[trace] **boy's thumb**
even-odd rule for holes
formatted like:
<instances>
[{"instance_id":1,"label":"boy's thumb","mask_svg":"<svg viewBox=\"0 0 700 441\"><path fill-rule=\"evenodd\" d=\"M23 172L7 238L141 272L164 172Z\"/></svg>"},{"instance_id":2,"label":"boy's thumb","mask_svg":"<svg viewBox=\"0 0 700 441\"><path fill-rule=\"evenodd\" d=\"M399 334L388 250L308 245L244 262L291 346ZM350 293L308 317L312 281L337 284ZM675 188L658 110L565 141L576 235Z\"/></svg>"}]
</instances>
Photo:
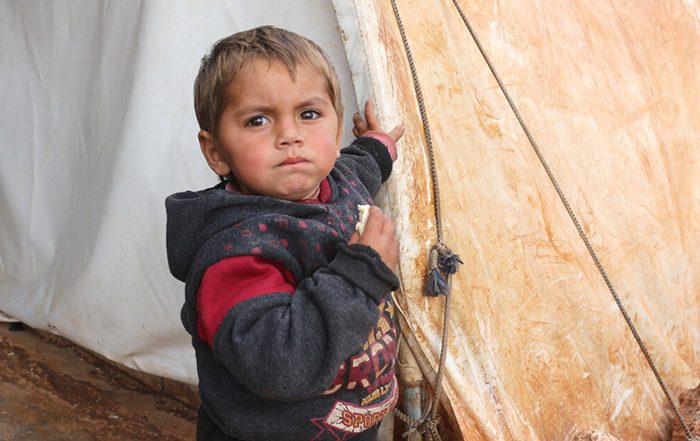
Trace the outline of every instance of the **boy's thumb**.
<instances>
[{"instance_id":1,"label":"boy's thumb","mask_svg":"<svg viewBox=\"0 0 700 441\"><path fill-rule=\"evenodd\" d=\"M395 142L397 142L403 135L405 131L403 124L401 124L392 129L388 134L389 137Z\"/></svg>"},{"instance_id":2,"label":"boy's thumb","mask_svg":"<svg viewBox=\"0 0 700 441\"><path fill-rule=\"evenodd\" d=\"M359 232L356 229L352 234L349 240L348 239L348 244L353 244L359 242L360 237L361 237Z\"/></svg>"}]
</instances>

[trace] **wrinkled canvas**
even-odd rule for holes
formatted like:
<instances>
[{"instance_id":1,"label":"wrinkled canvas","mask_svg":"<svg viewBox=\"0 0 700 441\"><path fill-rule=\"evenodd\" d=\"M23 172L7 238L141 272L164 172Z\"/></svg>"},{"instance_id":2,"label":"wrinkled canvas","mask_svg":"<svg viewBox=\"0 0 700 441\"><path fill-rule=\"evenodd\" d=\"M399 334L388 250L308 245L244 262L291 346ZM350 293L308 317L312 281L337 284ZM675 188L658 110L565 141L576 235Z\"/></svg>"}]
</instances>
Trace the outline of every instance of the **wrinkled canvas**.
<instances>
[{"instance_id":1,"label":"wrinkled canvas","mask_svg":"<svg viewBox=\"0 0 700 441\"><path fill-rule=\"evenodd\" d=\"M670 408L595 265L535 153L451 1L397 0L416 64L434 144L446 244L465 262L455 279L445 386L450 409L465 440L569 440L579 431L601 431L625 440L658 440L670 435ZM524 119L676 400L681 391L697 385L700 378L700 117L700 8L696 2L611 2L577 1L464 1L460 3ZM399 225L402 246L400 299L422 354L434 370L439 354L444 299L422 295L428 250L436 239L433 200L424 134L405 53L390 1L336 2L353 73L367 80L358 88L376 96L380 114L389 125L401 120L408 127L385 199Z\"/></svg>"}]
</instances>

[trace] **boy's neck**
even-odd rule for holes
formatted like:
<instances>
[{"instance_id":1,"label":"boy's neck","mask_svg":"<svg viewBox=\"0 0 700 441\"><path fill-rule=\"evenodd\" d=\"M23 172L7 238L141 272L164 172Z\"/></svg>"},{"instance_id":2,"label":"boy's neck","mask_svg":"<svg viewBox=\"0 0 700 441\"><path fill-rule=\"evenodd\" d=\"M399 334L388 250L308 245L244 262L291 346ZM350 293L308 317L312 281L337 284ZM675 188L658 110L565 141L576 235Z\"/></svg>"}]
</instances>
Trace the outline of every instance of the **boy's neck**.
<instances>
[{"instance_id":1,"label":"boy's neck","mask_svg":"<svg viewBox=\"0 0 700 441\"><path fill-rule=\"evenodd\" d=\"M331 194L331 190L330 185L327 178L325 178L318 187L315 193L314 197L295 201L299 203L325 203L330 200ZM225 187L227 191L243 194L250 194L243 191L231 181L228 181Z\"/></svg>"}]
</instances>

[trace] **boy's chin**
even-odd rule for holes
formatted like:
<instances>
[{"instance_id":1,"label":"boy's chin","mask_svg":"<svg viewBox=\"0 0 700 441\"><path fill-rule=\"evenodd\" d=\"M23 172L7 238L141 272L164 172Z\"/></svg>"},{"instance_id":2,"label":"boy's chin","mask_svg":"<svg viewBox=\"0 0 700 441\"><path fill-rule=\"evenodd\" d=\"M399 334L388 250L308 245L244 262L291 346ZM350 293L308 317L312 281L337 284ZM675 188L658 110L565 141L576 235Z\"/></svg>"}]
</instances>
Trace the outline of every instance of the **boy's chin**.
<instances>
[{"instance_id":1,"label":"boy's chin","mask_svg":"<svg viewBox=\"0 0 700 441\"><path fill-rule=\"evenodd\" d=\"M316 199L318 196L320 187L320 183L316 185L309 185L289 186L289 187L280 189L280 191L276 192L276 197L282 199L292 201L298 201L310 199Z\"/></svg>"},{"instance_id":2,"label":"boy's chin","mask_svg":"<svg viewBox=\"0 0 700 441\"><path fill-rule=\"evenodd\" d=\"M319 190L320 186L316 186L315 189L311 190L305 189L288 193L284 195L279 196L279 198L291 201L295 201L310 200L317 199L319 194Z\"/></svg>"}]
</instances>

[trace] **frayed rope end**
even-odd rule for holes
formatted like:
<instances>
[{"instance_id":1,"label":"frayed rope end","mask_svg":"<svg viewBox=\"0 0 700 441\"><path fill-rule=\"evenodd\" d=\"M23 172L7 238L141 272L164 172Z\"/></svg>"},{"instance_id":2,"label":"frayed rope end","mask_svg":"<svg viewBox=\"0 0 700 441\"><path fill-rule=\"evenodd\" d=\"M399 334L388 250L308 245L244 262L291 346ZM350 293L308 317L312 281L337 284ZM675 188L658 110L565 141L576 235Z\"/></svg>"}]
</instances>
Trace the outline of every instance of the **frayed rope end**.
<instances>
[{"instance_id":1,"label":"frayed rope end","mask_svg":"<svg viewBox=\"0 0 700 441\"><path fill-rule=\"evenodd\" d=\"M433 268L429 271L426 283L425 292L426 295L435 296L447 294L447 282L444 276L439 272L437 268Z\"/></svg>"}]
</instances>

